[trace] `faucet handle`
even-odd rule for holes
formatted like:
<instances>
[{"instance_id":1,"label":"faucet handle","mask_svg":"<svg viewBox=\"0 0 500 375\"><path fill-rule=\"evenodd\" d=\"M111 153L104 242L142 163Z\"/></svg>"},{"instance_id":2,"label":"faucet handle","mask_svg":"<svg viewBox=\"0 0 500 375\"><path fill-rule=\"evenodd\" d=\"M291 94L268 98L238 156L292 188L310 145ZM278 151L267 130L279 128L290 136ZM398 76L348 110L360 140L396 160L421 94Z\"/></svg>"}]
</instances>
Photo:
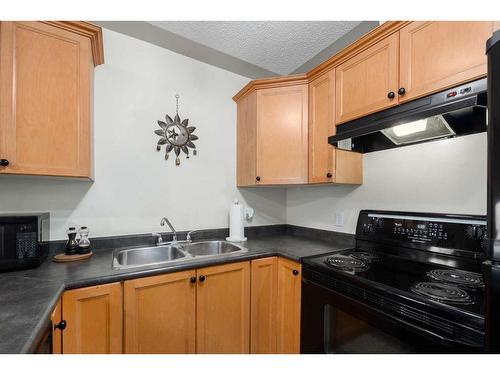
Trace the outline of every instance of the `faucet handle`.
<instances>
[{"instance_id":1,"label":"faucet handle","mask_svg":"<svg viewBox=\"0 0 500 375\"><path fill-rule=\"evenodd\" d=\"M162 235L158 233L154 232L152 232L152 236L157 237L157 244L162 243L163 241Z\"/></svg>"},{"instance_id":2,"label":"faucet handle","mask_svg":"<svg viewBox=\"0 0 500 375\"><path fill-rule=\"evenodd\" d=\"M192 242L191 234L195 232L197 232L200 230L192 230L188 232L186 236L186 240L189 242Z\"/></svg>"}]
</instances>

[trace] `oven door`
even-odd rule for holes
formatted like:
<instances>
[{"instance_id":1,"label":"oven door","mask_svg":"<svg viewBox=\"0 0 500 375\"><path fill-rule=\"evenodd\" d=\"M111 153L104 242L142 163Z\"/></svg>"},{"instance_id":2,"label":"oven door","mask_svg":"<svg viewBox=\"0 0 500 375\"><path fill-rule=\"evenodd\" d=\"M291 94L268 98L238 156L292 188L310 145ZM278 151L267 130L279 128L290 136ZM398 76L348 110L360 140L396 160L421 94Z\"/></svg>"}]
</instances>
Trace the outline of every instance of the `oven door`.
<instances>
[{"instance_id":1,"label":"oven door","mask_svg":"<svg viewBox=\"0 0 500 375\"><path fill-rule=\"evenodd\" d=\"M451 339L408 323L353 298L332 289L310 278L315 272L304 270L302 283L301 340L301 353L308 353L444 353L480 352L482 348Z\"/></svg>"}]
</instances>

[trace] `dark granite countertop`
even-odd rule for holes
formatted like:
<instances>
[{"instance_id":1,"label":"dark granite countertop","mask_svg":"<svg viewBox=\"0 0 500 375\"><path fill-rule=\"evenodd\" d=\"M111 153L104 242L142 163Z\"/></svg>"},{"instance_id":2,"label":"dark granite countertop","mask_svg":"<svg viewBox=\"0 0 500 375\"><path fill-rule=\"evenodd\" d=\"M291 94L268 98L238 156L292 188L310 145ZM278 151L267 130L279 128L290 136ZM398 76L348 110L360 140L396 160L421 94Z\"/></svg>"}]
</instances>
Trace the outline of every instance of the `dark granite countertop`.
<instances>
[{"instance_id":1,"label":"dark granite countertop","mask_svg":"<svg viewBox=\"0 0 500 375\"><path fill-rule=\"evenodd\" d=\"M45 330L49 323L50 314L62 292L66 289L71 289L188 269L253 259L268 256L279 255L300 262L302 258L346 249L353 246L349 240L344 238L335 239L316 236L323 239L310 239L311 235L297 231L293 234L275 234L252 237L242 245L248 249L246 253L215 257L200 258L160 267L146 267L123 270L112 270L113 248L96 250L90 259L72 263L55 263L48 259L37 268L0 274L1 287L0 292L0 353L28 353L33 351L40 341Z\"/></svg>"}]
</instances>

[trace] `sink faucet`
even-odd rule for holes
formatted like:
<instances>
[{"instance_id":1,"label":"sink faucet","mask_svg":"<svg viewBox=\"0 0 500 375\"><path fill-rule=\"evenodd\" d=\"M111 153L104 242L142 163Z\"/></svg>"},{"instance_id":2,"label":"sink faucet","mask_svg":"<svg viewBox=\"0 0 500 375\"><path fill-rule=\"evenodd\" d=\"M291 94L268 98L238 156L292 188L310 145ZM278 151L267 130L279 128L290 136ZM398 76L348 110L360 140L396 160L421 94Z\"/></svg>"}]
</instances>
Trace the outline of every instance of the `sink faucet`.
<instances>
[{"instance_id":1,"label":"sink faucet","mask_svg":"<svg viewBox=\"0 0 500 375\"><path fill-rule=\"evenodd\" d=\"M166 224L168 225L173 234L173 241L171 242L177 242L177 235L176 231L168 219L169 218L163 217L161 220L160 225L163 226Z\"/></svg>"}]
</instances>

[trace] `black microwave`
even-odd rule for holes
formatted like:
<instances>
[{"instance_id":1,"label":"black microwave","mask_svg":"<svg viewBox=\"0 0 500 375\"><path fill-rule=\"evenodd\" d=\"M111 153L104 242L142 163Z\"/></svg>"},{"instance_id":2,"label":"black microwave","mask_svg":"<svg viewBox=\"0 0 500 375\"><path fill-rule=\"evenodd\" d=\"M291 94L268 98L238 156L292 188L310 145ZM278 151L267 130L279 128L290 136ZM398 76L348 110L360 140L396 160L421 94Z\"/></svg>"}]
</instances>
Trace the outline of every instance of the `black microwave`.
<instances>
[{"instance_id":1,"label":"black microwave","mask_svg":"<svg viewBox=\"0 0 500 375\"><path fill-rule=\"evenodd\" d=\"M48 251L49 231L49 213L24 213L20 214L0 214L0 272L26 268L36 267L42 263L47 256Z\"/></svg>"}]
</instances>

